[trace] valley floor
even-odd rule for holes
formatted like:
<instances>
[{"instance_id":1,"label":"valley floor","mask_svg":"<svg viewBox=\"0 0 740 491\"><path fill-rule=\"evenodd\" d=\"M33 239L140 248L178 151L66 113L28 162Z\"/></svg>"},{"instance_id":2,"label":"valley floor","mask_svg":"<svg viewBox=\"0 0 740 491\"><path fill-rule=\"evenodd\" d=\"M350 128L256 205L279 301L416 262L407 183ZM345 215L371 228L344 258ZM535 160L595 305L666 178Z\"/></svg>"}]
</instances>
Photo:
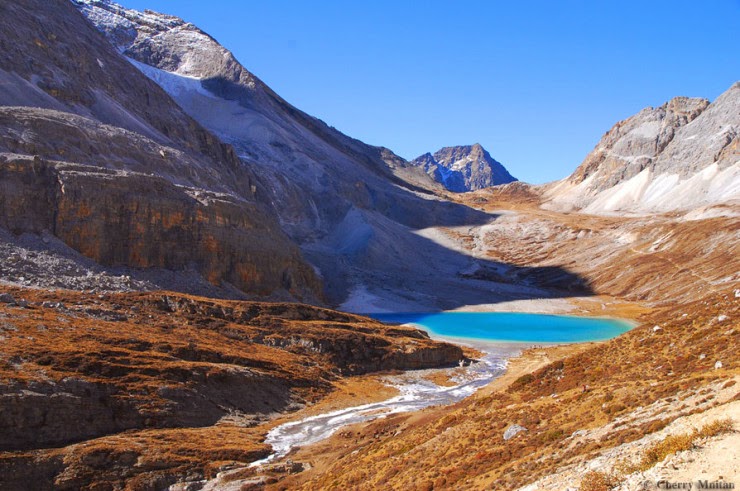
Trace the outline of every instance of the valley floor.
<instances>
[{"instance_id":1,"label":"valley floor","mask_svg":"<svg viewBox=\"0 0 740 491\"><path fill-rule=\"evenodd\" d=\"M413 282L404 291L386 291L381 281L356 290L354 310L390 303L398 310L500 310L634 318L637 328L608 342L528 350L511 361L507 373L473 395L453 405L400 414L340 430L327 440L300 449L259 469L248 464L271 454L265 435L279 424L395 396L398 392L382 382L396 370L454 365L464 356L459 347L436 343L413 329L383 325L359 316L301 305L225 301L158 292L72 292L53 289L45 255L36 253L44 238L0 237L12 260L1 267L12 302L0 303L0 418L8 423L0 456L0 483L6 489L166 489L195 489L207 480L206 489L239 489L253 485L276 489L557 489L586 487L582 480L589 471L605 471L623 488L664 475L681 479L701 464L710 480L723 464L710 465L725 447L735 442L733 432L698 440L667 463L628 473L619 467L623 459L641 459L645 450L704 418L737 417L740 334L740 219L729 217L689 220L682 216L598 217L545 211L530 203L508 202L493 190L459 197L497 217L488 225L465 227L438 227L417 233L467 259L439 295L458 294L448 309L427 295L412 304ZM64 279L90 289L82 258L61 250L50 262L70 271ZM139 279L99 272L110 289L149 289ZM439 385L449 383L453 369L423 374ZM502 435L515 424L527 429L509 440ZM430 289L436 282L432 271L425 277Z\"/></svg>"},{"instance_id":2,"label":"valley floor","mask_svg":"<svg viewBox=\"0 0 740 491\"><path fill-rule=\"evenodd\" d=\"M368 428L376 428L372 421L344 427L333 436L316 443L296 448L287 456L255 469L251 467L225 471L208 483L206 489L237 489L248 484L275 485L277 489L289 489L300 486L314 475L330 471L331 464L352 454L359 448L385 437L393 438L386 434L368 433ZM328 396L316 404L272 421L268 426L272 428L281 424L303 420L307 417L360 405L383 401L397 395L398 391L388 384L393 374L383 373L345 379L335 384L335 390ZM523 375L529 374L553 362L583 351L596 343L580 343L539 348L529 348L509 359L504 373L482 388L471 397L503 391ZM408 371L406 377L427 378L441 385L451 385L458 382L449 382L464 373L464 368L433 369L415 373ZM447 408L443 406L390 417L402 417L410 424L425 420L431 414L442 414ZM481 352L470 348L469 355L480 356ZM292 469L288 463L301 463ZM297 469L301 470L300 474L289 475ZM500 349L512 349L509 345ZM488 349L495 343L488 343Z\"/></svg>"},{"instance_id":3,"label":"valley floor","mask_svg":"<svg viewBox=\"0 0 740 491\"><path fill-rule=\"evenodd\" d=\"M718 450L734 441L734 432L696 439L685 453L658 459L638 473L613 468L629 457L639 461L645 452L687 427L685 422L730 417L737 424L734 403L740 396L737 389L740 318L740 221L732 214L699 219L678 214L628 217L611 217L558 213L540 209L533 203L514 204L497 189L455 197L498 216L486 226L438 228L421 231L424 236L475 259L534 268L529 276L518 270L474 268L459 273L464 277L499 284L533 281L542 286L552 279L555 291L563 284L545 274L551 266L580 275L598 295L579 295L576 291L546 298L509 298L497 303L475 302L455 309L473 311L500 310L636 318L638 327L614 340L590 346L578 345L576 352L552 357L548 351L529 351L504 377L455 406L428 409L412 415L399 415L341 432L328 441L297 451L290 459L309 462L314 467L296 475L267 477L275 489L513 489L525 486L529 489L637 489L645 479L654 487L660 477L683 479L693 472L694 462L707 462L698 478L730 480L737 451L727 451L725 460L709 463ZM611 484L592 488L582 479L589 471L610 472ZM382 287L367 285L359 298L380 306L385 299ZM509 441L501 437L514 424L528 429Z\"/></svg>"},{"instance_id":4,"label":"valley floor","mask_svg":"<svg viewBox=\"0 0 740 491\"><path fill-rule=\"evenodd\" d=\"M300 449L289 456L292 461L307 463L308 470L291 476L268 476L275 489L308 489L345 487L370 490L384 485L395 489L490 489L523 487L527 490L609 489L613 487L589 488L583 478L590 475L598 477L603 472L619 490L639 490L648 481L653 490L659 480L684 481L703 479L737 483L738 446L734 446L739 420L738 407L740 373L730 351L724 351L722 368L714 369L715 354L705 353L706 343L694 359L714 360L703 368L694 365L688 372L671 362L673 369L657 379L650 373L657 364L651 363L644 370L633 365L634 359L615 341L526 350L520 357L512 359L506 374L461 403L450 407L432 408L410 415L398 415L365 425L347 428L326 441ZM729 421L729 432L698 438L687 448L654 461L644 470L626 472L623 467L640 461L647 450L673 436L699 431L716 421ZM616 364L606 371L622 370L627 377L583 378L577 383L569 382L564 389L557 389L570 370L580 371L577 363L605 356ZM528 429L507 443L500 437L511 424L521 424ZM653 331L651 326L643 326L630 336L648 337L661 335L661 330ZM734 323L727 323L728 341L737 349ZM676 343L686 343L680 332L674 332ZM664 362L665 350L655 355ZM705 321L716 325L716 318Z\"/></svg>"}]
</instances>

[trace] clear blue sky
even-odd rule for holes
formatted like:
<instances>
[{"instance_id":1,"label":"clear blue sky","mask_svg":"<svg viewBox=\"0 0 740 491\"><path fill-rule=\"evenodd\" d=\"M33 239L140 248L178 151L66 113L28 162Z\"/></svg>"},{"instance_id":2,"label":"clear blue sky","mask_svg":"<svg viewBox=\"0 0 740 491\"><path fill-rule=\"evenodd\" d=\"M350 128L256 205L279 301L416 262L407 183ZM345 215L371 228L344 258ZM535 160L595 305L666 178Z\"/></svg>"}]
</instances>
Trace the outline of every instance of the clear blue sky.
<instances>
[{"instance_id":1,"label":"clear blue sky","mask_svg":"<svg viewBox=\"0 0 740 491\"><path fill-rule=\"evenodd\" d=\"M452 1L218 0L119 0L124 6L175 14L197 25L233 52L241 63L292 104L367 144L387 146L407 160L444 146L481 143L518 178L535 184L568 176L613 124L647 106L659 106L675 95L698 96L714 99L740 77L740 0L574 1Z\"/></svg>"}]
</instances>

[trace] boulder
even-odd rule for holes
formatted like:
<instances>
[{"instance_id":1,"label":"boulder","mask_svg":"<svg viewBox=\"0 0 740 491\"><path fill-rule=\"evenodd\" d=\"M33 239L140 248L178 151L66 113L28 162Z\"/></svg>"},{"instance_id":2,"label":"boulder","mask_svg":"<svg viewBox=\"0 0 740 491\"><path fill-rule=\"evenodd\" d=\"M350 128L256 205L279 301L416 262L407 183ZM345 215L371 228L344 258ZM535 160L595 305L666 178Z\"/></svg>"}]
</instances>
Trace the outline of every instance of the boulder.
<instances>
[{"instance_id":1,"label":"boulder","mask_svg":"<svg viewBox=\"0 0 740 491\"><path fill-rule=\"evenodd\" d=\"M4 293L0 294L0 302L13 305L17 304L13 296L7 293Z\"/></svg>"},{"instance_id":2,"label":"boulder","mask_svg":"<svg viewBox=\"0 0 740 491\"><path fill-rule=\"evenodd\" d=\"M529 431L525 427L515 424L508 427L504 433L503 438L507 441L513 438L518 434L525 431Z\"/></svg>"}]
</instances>

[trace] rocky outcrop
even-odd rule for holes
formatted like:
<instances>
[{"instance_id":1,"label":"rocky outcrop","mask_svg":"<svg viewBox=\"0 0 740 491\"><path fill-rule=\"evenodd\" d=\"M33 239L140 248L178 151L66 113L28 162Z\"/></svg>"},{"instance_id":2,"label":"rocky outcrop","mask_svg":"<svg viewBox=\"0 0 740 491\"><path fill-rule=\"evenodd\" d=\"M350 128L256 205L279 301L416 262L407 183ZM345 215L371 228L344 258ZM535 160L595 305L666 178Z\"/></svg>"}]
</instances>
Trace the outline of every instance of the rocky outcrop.
<instances>
[{"instance_id":1,"label":"rocky outcrop","mask_svg":"<svg viewBox=\"0 0 740 491\"><path fill-rule=\"evenodd\" d=\"M195 269L213 284L229 283L244 291L266 296L281 289L298 298L311 299L320 288L311 270L302 262L297 249L255 204L228 195L175 186L165 179L132 172L107 170L95 167L11 156L0 162L0 225L16 233L49 231L82 254L104 265L126 265L139 268L163 268L173 270Z\"/></svg>"},{"instance_id":2,"label":"rocky outcrop","mask_svg":"<svg viewBox=\"0 0 740 491\"><path fill-rule=\"evenodd\" d=\"M302 305L275 304L245 305L217 305L207 302L194 301L187 297L164 296L153 304L164 311L192 315L211 316L231 322L265 325L266 319L271 319L279 332L291 321L318 321L324 323L325 330L308 331L284 336L250 337L252 342L288 349L303 349L326 356L344 374L361 374L377 371L400 369L404 370L438 367L454 364L464 357L459 346L431 341L426 332L402 326L380 328L380 324L358 327L352 323L362 322L364 318L354 315ZM396 338L404 341L398 345Z\"/></svg>"},{"instance_id":3,"label":"rocky outcrop","mask_svg":"<svg viewBox=\"0 0 740 491\"><path fill-rule=\"evenodd\" d=\"M527 430L526 428L520 425L515 424L510 426L509 426L503 434L503 440L507 441L513 438L518 434L522 432Z\"/></svg>"},{"instance_id":4,"label":"rocky outcrop","mask_svg":"<svg viewBox=\"0 0 740 491\"><path fill-rule=\"evenodd\" d=\"M131 171L161 177L175 184L233 194L224 173L229 171L213 165L199 154L185 151L172 145L162 144L139 133L64 111L40 108L12 106L0 106L0 151L23 155L37 156L45 159L65 161L119 171ZM255 182L248 174L244 176L242 198L255 201Z\"/></svg>"},{"instance_id":5,"label":"rocky outcrop","mask_svg":"<svg viewBox=\"0 0 740 491\"><path fill-rule=\"evenodd\" d=\"M4 436L0 444L0 451L33 449L54 446L142 426L144 417L131 404L127 404L124 397L115 397L116 389L111 385L91 382L70 377L62 380L58 383L48 383L36 382L27 384L7 385L0 386L0 428Z\"/></svg>"},{"instance_id":6,"label":"rocky outcrop","mask_svg":"<svg viewBox=\"0 0 740 491\"><path fill-rule=\"evenodd\" d=\"M619 122L603 136L593 152L586 157L570 178L574 182L580 183L595 174L602 178L593 186L599 190L604 190L633 177L654 161L657 157L675 137L677 131L700 115L709 105L709 101L702 98L677 97L656 108L649 107L634 116Z\"/></svg>"},{"instance_id":7,"label":"rocky outcrop","mask_svg":"<svg viewBox=\"0 0 740 491\"><path fill-rule=\"evenodd\" d=\"M413 160L410 164L421 168L436 181L442 184L447 189L454 192L465 192L517 181L514 177L478 143L468 146L445 147L433 154L427 153Z\"/></svg>"},{"instance_id":8,"label":"rocky outcrop","mask_svg":"<svg viewBox=\"0 0 740 491\"><path fill-rule=\"evenodd\" d=\"M545 197L548 207L556 209L579 209L591 213L616 213L623 212L644 213L690 209L740 199L740 83L736 83L710 104L708 100L699 98L677 97L657 108L646 108L634 116L620 122L607 132L596 147L570 177L545 187Z\"/></svg>"}]
</instances>

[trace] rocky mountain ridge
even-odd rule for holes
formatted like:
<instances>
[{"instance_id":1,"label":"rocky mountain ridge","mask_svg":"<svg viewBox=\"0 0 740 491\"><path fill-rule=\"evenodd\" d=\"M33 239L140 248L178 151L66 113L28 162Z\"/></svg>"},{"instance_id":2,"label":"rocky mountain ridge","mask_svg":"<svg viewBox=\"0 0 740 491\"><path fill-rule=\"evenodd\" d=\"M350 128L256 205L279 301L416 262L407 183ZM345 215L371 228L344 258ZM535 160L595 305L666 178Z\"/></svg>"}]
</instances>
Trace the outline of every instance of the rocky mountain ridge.
<instances>
[{"instance_id":1,"label":"rocky mountain ridge","mask_svg":"<svg viewBox=\"0 0 740 491\"><path fill-rule=\"evenodd\" d=\"M570 177L544 187L544 196L549 208L559 210L580 210L587 213L648 213L687 210L724 203L740 199L740 82L736 82L713 102L699 98L677 97L656 108L650 107L627 119L619 122L605 134L596 147Z\"/></svg>"},{"instance_id":2,"label":"rocky mountain ridge","mask_svg":"<svg viewBox=\"0 0 740 491\"><path fill-rule=\"evenodd\" d=\"M351 178L363 177L381 192L389 194L385 181L407 185L390 172L396 167L406 167L405 162L387 149L370 146L346 136L289 104L240 64L229 51L205 32L179 18L150 11L143 13L122 7L108 0L74 0L79 9L135 67L158 84L175 99L185 111L234 147L243 161L259 165L262 184L267 187L279 213L292 216L291 220L284 219L284 224L295 238L322 233L335 218L328 215L322 202L295 210L293 204L285 202L285 196L293 196L306 186L311 193L318 194L337 208L345 208L349 205L368 207L361 195L333 188L355 184L337 180L342 176L330 173L341 168ZM296 215L318 213L320 216L308 216L302 226L311 226L310 230L297 230ZM298 194L304 203L316 201L315 195ZM397 194L401 206L409 199ZM330 190L345 196L331 197ZM351 203L336 201L342 197Z\"/></svg>"},{"instance_id":3,"label":"rocky mountain ridge","mask_svg":"<svg viewBox=\"0 0 740 491\"><path fill-rule=\"evenodd\" d=\"M421 168L432 178L443 185L447 190L455 192L465 192L517 181L509 173L502 164L495 160L479 143L465 146L444 147L433 154L427 153L412 160L410 164Z\"/></svg>"}]
</instances>

